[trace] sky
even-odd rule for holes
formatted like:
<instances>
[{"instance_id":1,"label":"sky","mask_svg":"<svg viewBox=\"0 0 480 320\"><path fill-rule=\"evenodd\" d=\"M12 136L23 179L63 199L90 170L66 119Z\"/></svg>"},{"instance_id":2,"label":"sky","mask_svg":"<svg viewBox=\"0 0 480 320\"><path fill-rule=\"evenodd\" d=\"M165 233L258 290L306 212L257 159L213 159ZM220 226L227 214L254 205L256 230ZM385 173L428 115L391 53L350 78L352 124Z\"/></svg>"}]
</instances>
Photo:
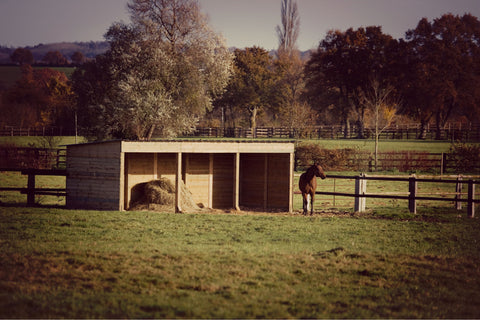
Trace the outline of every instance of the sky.
<instances>
[{"instance_id":1,"label":"sky","mask_svg":"<svg viewBox=\"0 0 480 320\"><path fill-rule=\"evenodd\" d=\"M12 47L33 46L42 43L85 41L99 41L104 40L103 36L112 23L120 21L126 22L130 21L126 6L127 0L0 0L0 45ZM462 15L468 12L480 18L480 0L297 0L300 13L300 33L298 41L298 49L305 50L317 48L320 41L323 40L328 30L334 29L345 30L351 27L356 28L374 25L382 27L383 32L397 38L403 38L407 30L415 28L420 19L427 17L430 21L446 13ZM278 48L278 42L275 27L280 24L280 16L281 0L199 0L203 12L209 16L212 28L223 35L229 47L245 48L256 45L269 50Z\"/></svg>"}]
</instances>

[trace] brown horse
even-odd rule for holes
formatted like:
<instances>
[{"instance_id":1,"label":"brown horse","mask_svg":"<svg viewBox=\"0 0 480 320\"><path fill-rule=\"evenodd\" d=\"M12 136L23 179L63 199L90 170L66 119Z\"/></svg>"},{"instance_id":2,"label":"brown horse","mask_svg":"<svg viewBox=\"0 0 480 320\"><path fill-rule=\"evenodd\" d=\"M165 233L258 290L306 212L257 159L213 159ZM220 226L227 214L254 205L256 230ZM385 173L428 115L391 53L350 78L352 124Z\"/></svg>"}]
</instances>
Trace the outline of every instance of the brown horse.
<instances>
[{"instance_id":1,"label":"brown horse","mask_svg":"<svg viewBox=\"0 0 480 320\"><path fill-rule=\"evenodd\" d=\"M316 177L320 177L325 180L326 176L322 167L317 163L316 163L306 170L307 171L300 176L299 185L300 191L302 192L303 202L303 213L305 216L308 212L308 195L310 195L311 216L314 212L314 199L315 191L317 186Z\"/></svg>"}]
</instances>

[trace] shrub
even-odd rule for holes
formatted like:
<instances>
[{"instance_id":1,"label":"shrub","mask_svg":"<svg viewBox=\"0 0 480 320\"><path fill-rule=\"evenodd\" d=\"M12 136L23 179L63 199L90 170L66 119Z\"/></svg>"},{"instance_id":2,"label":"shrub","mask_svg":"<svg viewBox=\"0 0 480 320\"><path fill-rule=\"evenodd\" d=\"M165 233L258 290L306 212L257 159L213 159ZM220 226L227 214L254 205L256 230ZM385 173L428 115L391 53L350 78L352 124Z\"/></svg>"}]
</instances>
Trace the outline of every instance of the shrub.
<instances>
[{"instance_id":1,"label":"shrub","mask_svg":"<svg viewBox=\"0 0 480 320\"><path fill-rule=\"evenodd\" d=\"M449 156L450 160L454 161L454 167L457 172L480 172L480 145L471 145L463 143L457 143L450 146Z\"/></svg>"},{"instance_id":2,"label":"shrub","mask_svg":"<svg viewBox=\"0 0 480 320\"><path fill-rule=\"evenodd\" d=\"M319 162L325 170L359 170L362 166L362 162L359 156L359 151L357 148L337 149L323 149L319 144L306 143L296 146L295 159L295 163L296 169L303 169L311 165L316 162Z\"/></svg>"}]
</instances>

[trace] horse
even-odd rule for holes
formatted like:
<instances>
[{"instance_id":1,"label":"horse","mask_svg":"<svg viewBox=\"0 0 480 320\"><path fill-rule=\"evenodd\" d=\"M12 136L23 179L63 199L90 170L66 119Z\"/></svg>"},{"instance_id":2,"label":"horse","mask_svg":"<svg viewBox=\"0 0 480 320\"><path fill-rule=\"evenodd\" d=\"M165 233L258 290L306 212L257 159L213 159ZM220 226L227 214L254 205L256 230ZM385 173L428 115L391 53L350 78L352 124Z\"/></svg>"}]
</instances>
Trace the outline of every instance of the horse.
<instances>
[{"instance_id":1,"label":"horse","mask_svg":"<svg viewBox=\"0 0 480 320\"><path fill-rule=\"evenodd\" d=\"M311 216L314 212L314 199L315 191L317 186L316 177L320 177L325 180L326 176L322 168L317 162L315 164L308 168L306 172L303 173L300 177L299 184L299 188L302 193L303 203L303 213L305 216L308 212L308 195L310 195Z\"/></svg>"}]
</instances>

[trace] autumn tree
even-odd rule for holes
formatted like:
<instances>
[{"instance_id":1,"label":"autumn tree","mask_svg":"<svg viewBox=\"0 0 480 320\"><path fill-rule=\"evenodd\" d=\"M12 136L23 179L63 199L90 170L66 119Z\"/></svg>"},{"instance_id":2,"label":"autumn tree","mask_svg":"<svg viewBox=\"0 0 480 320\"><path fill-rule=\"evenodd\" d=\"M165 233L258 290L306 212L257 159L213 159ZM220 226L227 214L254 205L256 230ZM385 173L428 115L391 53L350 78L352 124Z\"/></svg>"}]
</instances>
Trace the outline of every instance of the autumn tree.
<instances>
[{"instance_id":1,"label":"autumn tree","mask_svg":"<svg viewBox=\"0 0 480 320\"><path fill-rule=\"evenodd\" d=\"M71 107L72 105L73 94L69 80L64 73L49 68L35 69L28 65L22 66L22 76L5 94L3 102L3 107L2 114L4 118L9 118L9 125L28 126L49 126L53 125L62 126L66 126L73 123L71 120L73 115Z\"/></svg>"},{"instance_id":2,"label":"autumn tree","mask_svg":"<svg viewBox=\"0 0 480 320\"><path fill-rule=\"evenodd\" d=\"M20 65L27 64L33 64L34 60L33 54L32 53L29 49L23 48L18 48L11 54L10 58L12 62Z\"/></svg>"},{"instance_id":3,"label":"autumn tree","mask_svg":"<svg viewBox=\"0 0 480 320\"><path fill-rule=\"evenodd\" d=\"M383 33L381 27L371 26L355 30L351 28L344 32L336 30L329 31L326 37L320 44L317 51L313 53L306 67L307 87L309 99L313 102L324 96L326 92L331 96L336 97L335 112L341 117L341 121L348 129L350 117L355 116L358 130L358 138L364 138L364 123L366 107L359 99L361 91L365 91L370 82L369 79L375 78L382 84L388 79L389 67L389 56L392 46L395 42L392 37Z\"/></svg>"},{"instance_id":4,"label":"autumn tree","mask_svg":"<svg viewBox=\"0 0 480 320\"><path fill-rule=\"evenodd\" d=\"M258 47L252 47L241 50L241 49L235 50L233 73L225 92L221 98L218 104L232 108L248 115L250 127L254 133L257 126L257 118L265 109L271 105L270 96L274 78L274 74L272 68L272 59L269 54L265 49Z\"/></svg>"},{"instance_id":5,"label":"autumn tree","mask_svg":"<svg viewBox=\"0 0 480 320\"><path fill-rule=\"evenodd\" d=\"M72 54L71 59L72 63L76 65L80 65L84 63L86 60L86 59L83 53L79 51L77 51Z\"/></svg>"},{"instance_id":6,"label":"autumn tree","mask_svg":"<svg viewBox=\"0 0 480 320\"><path fill-rule=\"evenodd\" d=\"M108 31L106 37L110 44L110 50L98 57L95 62L85 64L74 77L76 90L79 96L79 114L93 114L82 121L83 127L87 129L99 139L114 137L136 139L150 139L154 131L161 137L172 137L191 131L199 120L212 106L212 100L223 92L230 74L232 57L220 36L209 28L206 17L201 13L197 1L189 0L176 1L172 0L133 0L129 2L132 24L115 23Z\"/></svg>"},{"instance_id":7,"label":"autumn tree","mask_svg":"<svg viewBox=\"0 0 480 320\"><path fill-rule=\"evenodd\" d=\"M405 63L403 69L405 73L402 86L409 114L419 120L423 129L430 120L434 118L437 128L436 138L441 139L441 130L447 121L454 113L467 115L471 119L478 119L480 96L479 88L480 84L480 21L469 13L461 17L447 14L430 22L425 18L420 21L416 28L407 32L406 56L408 59Z\"/></svg>"},{"instance_id":8,"label":"autumn tree","mask_svg":"<svg viewBox=\"0 0 480 320\"><path fill-rule=\"evenodd\" d=\"M61 66L69 64L67 59L63 54L58 51L50 51L46 53L42 59L43 62L48 65L57 66Z\"/></svg>"}]
</instances>

